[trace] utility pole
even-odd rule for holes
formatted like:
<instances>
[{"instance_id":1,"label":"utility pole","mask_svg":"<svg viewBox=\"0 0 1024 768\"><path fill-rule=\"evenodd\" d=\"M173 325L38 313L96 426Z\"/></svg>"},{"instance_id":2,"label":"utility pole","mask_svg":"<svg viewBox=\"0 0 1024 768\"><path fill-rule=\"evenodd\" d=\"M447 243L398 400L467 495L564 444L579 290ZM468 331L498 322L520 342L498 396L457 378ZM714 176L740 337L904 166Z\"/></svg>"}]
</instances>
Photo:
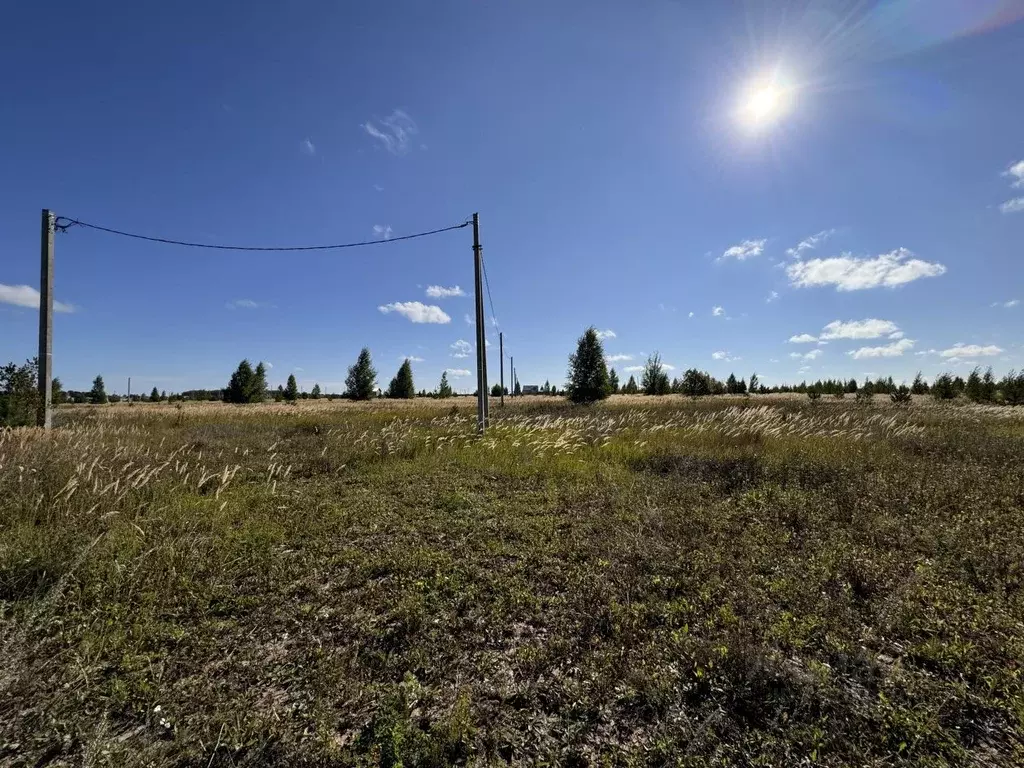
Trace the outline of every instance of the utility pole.
<instances>
[{"instance_id":1,"label":"utility pole","mask_svg":"<svg viewBox=\"0 0 1024 768\"><path fill-rule=\"evenodd\" d=\"M131 403L131 378L129 375L127 385L127 401L130 406Z\"/></svg>"},{"instance_id":2,"label":"utility pole","mask_svg":"<svg viewBox=\"0 0 1024 768\"><path fill-rule=\"evenodd\" d=\"M49 430L52 426L52 387L53 283L54 257L54 217L50 209L42 209L41 224L41 252L38 363L37 375L38 379L39 405L37 415L37 426Z\"/></svg>"},{"instance_id":3,"label":"utility pole","mask_svg":"<svg viewBox=\"0 0 1024 768\"><path fill-rule=\"evenodd\" d=\"M486 342L482 271L482 247L480 242L479 225L479 213L474 213L472 219L474 243L475 296L476 312L477 381L478 401L478 419L477 428L480 435L484 434L488 418L488 401L486 359Z\"/></svg>"},{"instance_id":4,"label":"utility pole","mask_svg":"<svg viewBox=\"0 0 1024 768\"><path fill-rule=\"evenodd\" d=\"M504 365L503 342L503 332L499 332L499 346L500 368L500 403L503 408L504 404L504 396L505 392L504 381Z\"/></svg>"},{"instance_id":5,"label":"utility pole","mask_svg":"<svg viewBox=\"0 0 1024 768\"><path fill-rule=\"evenodd\" d=\"M511 386L510 391L512 399L515 397L515 389L514 385L515 377L514 356L510 356L510 371L511 381L510 379Z\"/></svg>"}]
</instances>

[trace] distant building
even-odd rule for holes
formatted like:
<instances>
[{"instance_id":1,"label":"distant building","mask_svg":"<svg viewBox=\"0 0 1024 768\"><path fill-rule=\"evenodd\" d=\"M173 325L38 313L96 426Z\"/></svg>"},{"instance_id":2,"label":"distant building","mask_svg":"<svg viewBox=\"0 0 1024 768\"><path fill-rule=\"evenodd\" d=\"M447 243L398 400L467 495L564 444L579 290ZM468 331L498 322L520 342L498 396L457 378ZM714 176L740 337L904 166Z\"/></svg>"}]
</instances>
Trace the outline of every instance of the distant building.
<instances>
[{"instance_id":1,"label":"distant building","mask_svg":"<svg viewBox=\"0 0 1024 768\"><path fill-rule=\"evenodd\" d=\"M540 394L540 385L522 385L521 388L522 394L527 395L535 395Z\"/></svg>"}]
</instances>

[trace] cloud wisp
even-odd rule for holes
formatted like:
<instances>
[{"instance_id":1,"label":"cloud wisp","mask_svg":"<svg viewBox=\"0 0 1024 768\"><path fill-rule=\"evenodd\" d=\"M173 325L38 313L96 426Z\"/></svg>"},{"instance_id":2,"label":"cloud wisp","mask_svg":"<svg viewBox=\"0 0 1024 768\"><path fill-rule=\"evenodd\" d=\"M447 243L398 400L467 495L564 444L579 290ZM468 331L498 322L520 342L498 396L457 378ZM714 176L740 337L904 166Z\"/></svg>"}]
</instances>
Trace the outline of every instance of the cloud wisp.
<instances>
[{"instance_id":1,"label":"cloud wisp","mask_svg":"<svg viewBox=\"0 0 1024 768\"><path fill-rule=\"evenodd\" d=\"M998 346L993 344L987 345L976 345L978 344L967 345L960 343L956 343L953 347L943 350L938 353L941 357L946 359L985 356L994 356L1002 353L1004 350Z\"/></svg>"},{"instance_id":2,"label":"cloud wisp","mask_svg":"<svg viewBox=\"0 0 1024 768\"><path fill-rule=\"evenodd\" d=\"M446 287L438 285L429 285L426 290L426 295L431 298L439 299L457 297L462 297L466 295L465 291L458 285L451 287Z\"/></svg>"},{"instance_id":3,"label":"cloud wisp","mask_svg":"<svg viewBox=\"0 0 1024 768\"><path fill-rule=\"evenodd\" d=\"M607 339L613 339L617 337L617 335L614 330L608 329L603 331L597 331L597 337L602 340Z\"/></svg>"},{"instance_id":4,"label":"cloud wisp","mask_svg":"<svg viewBox=\"0 0 1024 768\"><path fill-rule=\"evenodd\" d=\"M10 304L16 306L39 310L40 304L40 294L38 290L28 285L12 285L0 284L0 303ZM53 305L54 312L67 313L72 313L76 311L76 306L54 300Z\"/></svg>"},{"instance_id":5,"label":"cloud wisp","mask_svg":"<svg viewBox=\"0 0 1024 768\"><path fill-rule=\"evenodd\" d=\"M731 259L741 260L740 261L762 255L767 239L752 239L744 240L737 245L732 246L726 249L719 258L719 261Z\"/></svg>"},{"instance_id":6,"label":"cloud wisp","mask_svg":"<svg viewBox=\"0 0 1024 768\"><path fill-rule=\"evenodd\" d=\"M450 346L452 353L452 357L461 359L469 356L473 348L469 342L462 339L459 339Z\"/></svg>"},{"instance_id":7,"label":"cloud wisp","mask_svg":"<svg viewBox=\"0 0 1024 768\"><path fill-rule=\"evenodd\" d=\"M274 308L273 304L266 302L259 302L245 297L240 299L236 299L226 303L225 307L232 310L239 309L247 309L252 310L259 309Z\"/></svg>"},{"instance_id":8,"label":"cloud wisp","mask_svg":"<svg viewBox=\"0 0 1024 768\"><path fill-rule=\"evenodd\" d=\"M413 139L418 133L418 128L414 120L406 113L399 109L394 109L390 115L382 119L370 120L362 125L364 131L390 153L396 155L406 154L410 149Z\"/></svg>"}]
</instances>

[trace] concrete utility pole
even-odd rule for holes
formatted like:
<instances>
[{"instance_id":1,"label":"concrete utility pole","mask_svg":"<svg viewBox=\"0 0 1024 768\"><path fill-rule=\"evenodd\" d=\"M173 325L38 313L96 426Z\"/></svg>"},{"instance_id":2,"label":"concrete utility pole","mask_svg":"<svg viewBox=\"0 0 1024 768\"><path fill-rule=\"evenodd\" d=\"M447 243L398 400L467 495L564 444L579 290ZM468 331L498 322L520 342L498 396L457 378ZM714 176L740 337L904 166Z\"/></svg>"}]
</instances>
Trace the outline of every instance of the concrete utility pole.
<instances>
[{"instance_id":1,"label":"concrete utility pole","mask_svg":"<svg viewBox=\"0 0 1024 768\"><path fill-rule=\"evenodd\" d=\"M499 345L500 367L500 403L503 408L504 404L504 396L505 392L504 379L504 365L503 342L503 332L499 332Z\"/></svg>"},{"instance_id":2,"label":"concrete utility pole","mask_svg":"<svg viewBox=\"0 0 1024 768\"><path fill-rule=\"evenodd\" d=\"M478 433L482 435L485 431L488 419L488 401L486 359L486 342L482 271L482 247L480 242L479 225L479 213L474 213L472 218L474 243L473 247L474 251L475 286L477 367L478 415Z\"/></svg>"},{"instance_id":3,"label":"concrete utility pole","mask_svg":"<svg viewBox=\"0 0 1024 768\"><path fill-rule=\"evenodd\" d=\"M53 281L54 259L54 217L50 209L42 209L41 226L41 257L39 318L38 379L39 405L37 413L37 426L49 430L52 426L52 387Z\"/></svg>"}]
</instances>

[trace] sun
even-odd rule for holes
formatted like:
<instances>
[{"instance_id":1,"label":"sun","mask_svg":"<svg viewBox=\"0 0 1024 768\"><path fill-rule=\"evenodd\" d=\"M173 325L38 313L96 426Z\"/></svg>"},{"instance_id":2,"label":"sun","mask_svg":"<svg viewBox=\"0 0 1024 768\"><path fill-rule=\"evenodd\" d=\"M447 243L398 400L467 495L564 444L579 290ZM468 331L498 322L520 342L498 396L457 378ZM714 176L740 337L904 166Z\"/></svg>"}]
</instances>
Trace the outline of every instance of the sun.
<instances>
[{"instance_id":1,"label":"sun","mask_svg":"<svg viewBox=\"0 0 1024 768\"><path fill-rule=\"evenodd\" d=\"M774 123L790 109L792 98L792 89L787 87L776 77L761 79L749 84L741 96L738 114L739 120L750 128L755 130L764 128Z\"/></svg>"}]
</instances>

